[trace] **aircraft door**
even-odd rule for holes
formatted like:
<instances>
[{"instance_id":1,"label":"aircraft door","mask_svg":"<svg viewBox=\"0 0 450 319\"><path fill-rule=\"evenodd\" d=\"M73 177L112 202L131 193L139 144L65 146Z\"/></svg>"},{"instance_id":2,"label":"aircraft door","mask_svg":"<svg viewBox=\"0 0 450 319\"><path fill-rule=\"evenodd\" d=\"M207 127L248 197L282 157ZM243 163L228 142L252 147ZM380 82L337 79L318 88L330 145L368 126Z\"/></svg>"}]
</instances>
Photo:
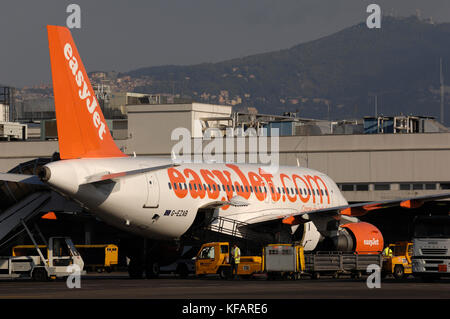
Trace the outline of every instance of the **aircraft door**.
<instances>
[{"instance_id":1,"label":"aircraft door","mask_svg":"<svg viewBox=\"0 0 450 319\"><path fill-rule=\"evenodd\" d=\"M147 199L144 205L145 208L155 208L159 206L160 191L157 177L155 173L147 173L146 175L147 187L148 192L147 193Z\"/></svg>"}]
</instances>

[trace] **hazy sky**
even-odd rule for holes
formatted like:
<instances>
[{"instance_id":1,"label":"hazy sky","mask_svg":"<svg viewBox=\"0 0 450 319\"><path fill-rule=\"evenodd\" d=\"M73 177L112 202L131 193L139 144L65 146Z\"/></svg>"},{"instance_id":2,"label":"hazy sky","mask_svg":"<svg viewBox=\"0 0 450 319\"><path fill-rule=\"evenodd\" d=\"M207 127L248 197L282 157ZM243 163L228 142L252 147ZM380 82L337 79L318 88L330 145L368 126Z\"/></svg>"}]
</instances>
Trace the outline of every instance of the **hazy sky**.
<instances>
[{"instance_id":1,"label":"hazy sky","mask_svg":"<svg viewBox=\"0 0 450 319\"><path fill-rule=\"evenodd\" d=\"M367 20L366 6L371 3L379 3L384 13L393 11L399 15L405 16L413 14L420 8L423 17L432 16L436 22L450 22L450 0L442 0L262 0L76 0L1 0L0 11L0 83L21 87L27 85L51 82L47 36L45 28L47 24L65 25L68 14L65 9L71 2L81 6L82 28L71 31L88 72L96 70L106 70L127 71L141 67L169 64L191 64L220 61L252 54L282 49L330 34L349 26Z\"/></svg>"}]
</instances>

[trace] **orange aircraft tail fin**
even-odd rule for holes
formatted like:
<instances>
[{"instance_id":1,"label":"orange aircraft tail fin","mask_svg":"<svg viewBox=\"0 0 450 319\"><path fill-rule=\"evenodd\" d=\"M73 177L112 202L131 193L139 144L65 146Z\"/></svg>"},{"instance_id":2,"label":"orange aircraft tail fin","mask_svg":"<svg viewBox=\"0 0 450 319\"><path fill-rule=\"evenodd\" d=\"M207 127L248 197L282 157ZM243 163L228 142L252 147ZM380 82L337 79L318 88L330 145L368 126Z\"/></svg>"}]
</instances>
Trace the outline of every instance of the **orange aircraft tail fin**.
<instances>
[{"instance_id":1,"label":"orange aircraft tail fin","mask_svg":"<svg viewBox=\"0 0 450 319\"><path fill-rule=\"evenodd\" d=\"M119 157L126 156L119 149L112 138L82 62L70 32L66 27L54 26L47 26L52 74L60 154L61 159Z\"/></svg>"}]
</instances>

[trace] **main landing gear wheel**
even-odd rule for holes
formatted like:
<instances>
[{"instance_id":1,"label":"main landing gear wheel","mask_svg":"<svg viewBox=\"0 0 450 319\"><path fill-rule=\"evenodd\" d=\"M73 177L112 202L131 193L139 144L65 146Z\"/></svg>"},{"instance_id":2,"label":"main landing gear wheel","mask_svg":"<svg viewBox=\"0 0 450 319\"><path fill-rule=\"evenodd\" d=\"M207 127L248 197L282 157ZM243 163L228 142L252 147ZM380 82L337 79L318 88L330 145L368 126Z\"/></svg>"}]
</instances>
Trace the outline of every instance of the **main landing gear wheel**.
<instances>
[{"instance_id":1,"label":"main landing gear wheel","mask_svg":"<svg viewBox=\"0 0 450 319\"><path fill-rule=\"evenodd\" d=\"M160 268L159 264L155 261L150 260L147 264L145 272L147 280L148 279L154 279L159 277L160 272Z\"/></svg>"},{"instance_id":2,"label":"main landing gear wheel","mask_svg":"<svg viewBox=\"0 0 450 319\"><path fill-rule=\"evenodd\" d=\"M143 269L142 264L138 258L131 258L130 262L128 266L128 270L130 278L135 279L142 279L143 273Z\"/></svg>"},{"instance_id":3,"label":"main landing gear wheel","mask_svg":"<svg viewBox=\"0 0 450 319\"><path fill-rule=\"evenodd\" d=\"M187 266L185 265L187 264L179 264L177 267L176 273L178 274L180 278L187 278L189 274L189 271Z\"/></svg>"}]
</instances>

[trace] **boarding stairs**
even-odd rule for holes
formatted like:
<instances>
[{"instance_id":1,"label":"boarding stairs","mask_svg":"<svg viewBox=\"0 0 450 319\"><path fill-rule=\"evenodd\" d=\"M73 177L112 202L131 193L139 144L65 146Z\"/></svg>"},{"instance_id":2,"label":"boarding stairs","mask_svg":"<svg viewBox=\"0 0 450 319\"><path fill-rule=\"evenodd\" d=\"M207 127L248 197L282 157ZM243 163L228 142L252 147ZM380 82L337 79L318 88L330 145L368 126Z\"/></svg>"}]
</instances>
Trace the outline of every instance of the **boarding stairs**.
<instances>
[{"instance_id":1,"label":"boarding stairs","mask_svg":"<svg viewBox=\"0 0 450 319\"><path fill-rule=\"evenodd\" d=\"M22 226L24 222L30 219L36 215L36 214L41 212L41 208L50 200L51 196L51 191L43 191L30 194L17 203L7 209L0 214L0 243L10 233L17 228Z\"/></svg>"}]
</instances>

